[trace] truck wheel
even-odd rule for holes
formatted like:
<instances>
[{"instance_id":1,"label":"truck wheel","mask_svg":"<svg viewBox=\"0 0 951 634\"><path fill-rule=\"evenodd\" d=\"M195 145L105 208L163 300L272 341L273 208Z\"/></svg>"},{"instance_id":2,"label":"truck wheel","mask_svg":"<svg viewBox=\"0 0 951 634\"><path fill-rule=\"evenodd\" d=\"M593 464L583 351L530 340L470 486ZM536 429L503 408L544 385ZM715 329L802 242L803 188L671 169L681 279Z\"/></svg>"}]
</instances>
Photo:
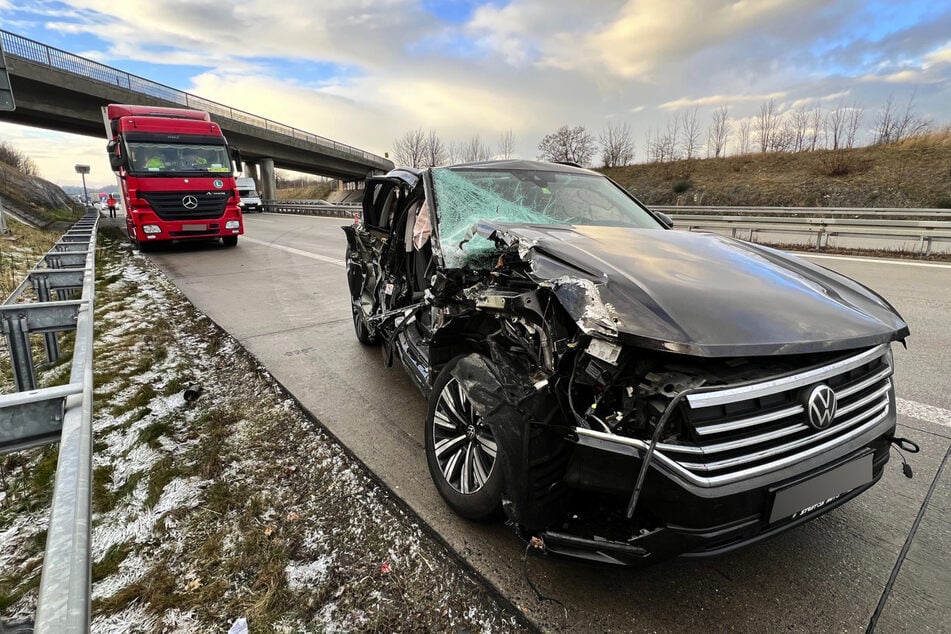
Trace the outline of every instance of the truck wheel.
<instances>
[{"instance_id":1,"label":"truck wheel","mask_svg":"<svg viewBox=\"0 0 951 634\"><path fill-rule=\"evenodd\" d=\"M238 236L226 236L222 238L223 245L226 247L233 247L237 245L238 240Z\"/></svg>"},{"instance_id":2,"label":"truck wheel","mask_svg":"<svg viewBox=\"0 0 951 634\"><path fill-rule=\"evenodd\" d=\"M460 355L451 360L440 373L432 390L425 426L425 447L429 471L438 491L447 504L459 515L472 520L487 520L498 516L500 511L504 476L496 442L491 429L473 409L470 396L450 372L465 355Z\"/></svg>"}]
</instances>

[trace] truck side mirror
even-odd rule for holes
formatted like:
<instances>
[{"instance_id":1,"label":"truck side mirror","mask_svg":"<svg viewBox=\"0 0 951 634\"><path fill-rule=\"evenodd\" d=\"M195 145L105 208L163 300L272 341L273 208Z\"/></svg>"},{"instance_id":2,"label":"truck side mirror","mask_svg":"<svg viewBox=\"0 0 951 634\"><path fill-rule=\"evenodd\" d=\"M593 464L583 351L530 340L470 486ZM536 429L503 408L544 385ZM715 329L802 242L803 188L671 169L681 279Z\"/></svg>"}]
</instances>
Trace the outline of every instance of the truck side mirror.
<instances>
[{"instance_id":1,"label":"truck side mirror","mask_svg":"<svg viewBox=\"0 0 951 634\"><path fill-rule=\"evenodd\" d=\"M125 163L122 156L117 151L118 143L114 140L107 142L107 152L109 156L110 166L113 171L118 171L120 167L124 167Z\"/></svg>"},{"instance_id":2,"label":"truck side mirror","mask_svg":"<svg viewBox=\"0 0 951 634\"><path fill-rule=\"evenodd\" d=\"M235 147L229 147L231 157L234 162L235 166L235 173L241 174L242 170L242 161L241 154L239 149Z\"/></svg>"}]
</instances>

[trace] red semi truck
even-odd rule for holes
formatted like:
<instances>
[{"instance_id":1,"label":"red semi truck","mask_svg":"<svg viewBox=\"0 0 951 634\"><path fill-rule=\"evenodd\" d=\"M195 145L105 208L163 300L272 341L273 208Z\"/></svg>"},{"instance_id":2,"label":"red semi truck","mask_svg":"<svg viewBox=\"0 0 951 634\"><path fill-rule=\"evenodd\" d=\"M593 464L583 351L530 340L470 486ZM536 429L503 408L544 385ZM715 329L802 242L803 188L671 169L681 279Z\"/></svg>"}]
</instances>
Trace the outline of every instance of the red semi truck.
<instances>
[{"instance_id":1,"label":"red semi truck","mask_svg":"<svg viewBox=\"0 0 951 634\"><path fill-rule=\"evenodd\" d=\"M211 120L207 111L132 105L110 104L101 110L110 140L107 146L111 167L117 174L121 187L128 234L134 246L144 250L156 243L178 240L207 240L220 238L225 246L235 246L243 230L243 220L233 173L241 169L239 152L228 146L219 126Z\"/></svg>"}]
</instances>

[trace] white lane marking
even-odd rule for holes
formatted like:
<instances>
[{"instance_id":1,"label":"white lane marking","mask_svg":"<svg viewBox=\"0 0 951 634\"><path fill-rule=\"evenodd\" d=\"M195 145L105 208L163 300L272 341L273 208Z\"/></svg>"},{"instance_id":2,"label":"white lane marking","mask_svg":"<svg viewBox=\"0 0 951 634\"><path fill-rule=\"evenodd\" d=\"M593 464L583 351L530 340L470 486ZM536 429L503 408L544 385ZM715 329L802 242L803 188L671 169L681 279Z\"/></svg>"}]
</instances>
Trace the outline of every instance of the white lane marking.
<instances>
[{"instance_id":1,"label":"white lane marking","mask_svg":"<svg viewBox=\"0 0 951 634\"><path fill-rule=\"evenodd\" d=\"M901 398L896 398L897 409L898 413L915 419L940 425L947 427L951 427L951 411L936 407Z\"/></svg>"},{"instance_id":2,"label":"white lane marking","mask_svg":"<svg viewBox=\"0 0 951 634\"><path fill-rule=\"evenodd\" d=\"M248 242L284 251L296 255L302 256L341 267L346 267L343 258L334 258L301 250L296 248L279 245L243 236L243 240Z\"/></svg>"},{"instance_id":3,"label":"white lane marking","mask_svg":"<svg viewBox=\"0 0 951 634\"><path fill-rule=\"evenodd\" d=\"M922 267L951 269L951 265L947 264L931 263L916 262L901 260L874 258L840 256L812 254L801 252L795 252L798 256L817 259L827 259L867 263L888 264Z\"/></svg>"},{"instance_id":4,"label":"white lane marking","mask_svg":"<svg viewBox=\"0 0 951 634\"><path fill-rule=\"evenodd\" d=\"M275 222L272 220L266 220L262 218L258 217L257 217L253 219L246 216L245 216L244 220L253 220L254 223L266 223L270 224Z\"/></svg>"}]
</instances>

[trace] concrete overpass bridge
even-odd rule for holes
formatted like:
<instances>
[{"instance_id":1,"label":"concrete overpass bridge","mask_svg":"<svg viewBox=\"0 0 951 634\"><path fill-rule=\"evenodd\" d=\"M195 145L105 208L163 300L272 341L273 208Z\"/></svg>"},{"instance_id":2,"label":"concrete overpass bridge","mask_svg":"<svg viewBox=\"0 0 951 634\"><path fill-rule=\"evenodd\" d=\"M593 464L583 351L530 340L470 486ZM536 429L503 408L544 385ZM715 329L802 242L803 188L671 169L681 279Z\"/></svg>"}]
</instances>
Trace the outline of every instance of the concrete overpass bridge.
<instances>
[{"instance_id":1,"label":"concrete overpass bridge","mask_svg":"<svg viewBox=\"0 0 951 634\"><path fill-rule=\"evenodd\" d=\"M264 198L273 199L275 187L274 167L347 180L361 180L369 172L390 170L394 164L387 159L339 142L279 123L169 87L0 29L0 35L17 109L3 115L2 120L33 126L97 137L106 140L100 107L114 102L169 107L185 107L209 112L222 129L230 144L238 148L247 164L246 172L256 179Z\"/></svg>"}]
</instances>

